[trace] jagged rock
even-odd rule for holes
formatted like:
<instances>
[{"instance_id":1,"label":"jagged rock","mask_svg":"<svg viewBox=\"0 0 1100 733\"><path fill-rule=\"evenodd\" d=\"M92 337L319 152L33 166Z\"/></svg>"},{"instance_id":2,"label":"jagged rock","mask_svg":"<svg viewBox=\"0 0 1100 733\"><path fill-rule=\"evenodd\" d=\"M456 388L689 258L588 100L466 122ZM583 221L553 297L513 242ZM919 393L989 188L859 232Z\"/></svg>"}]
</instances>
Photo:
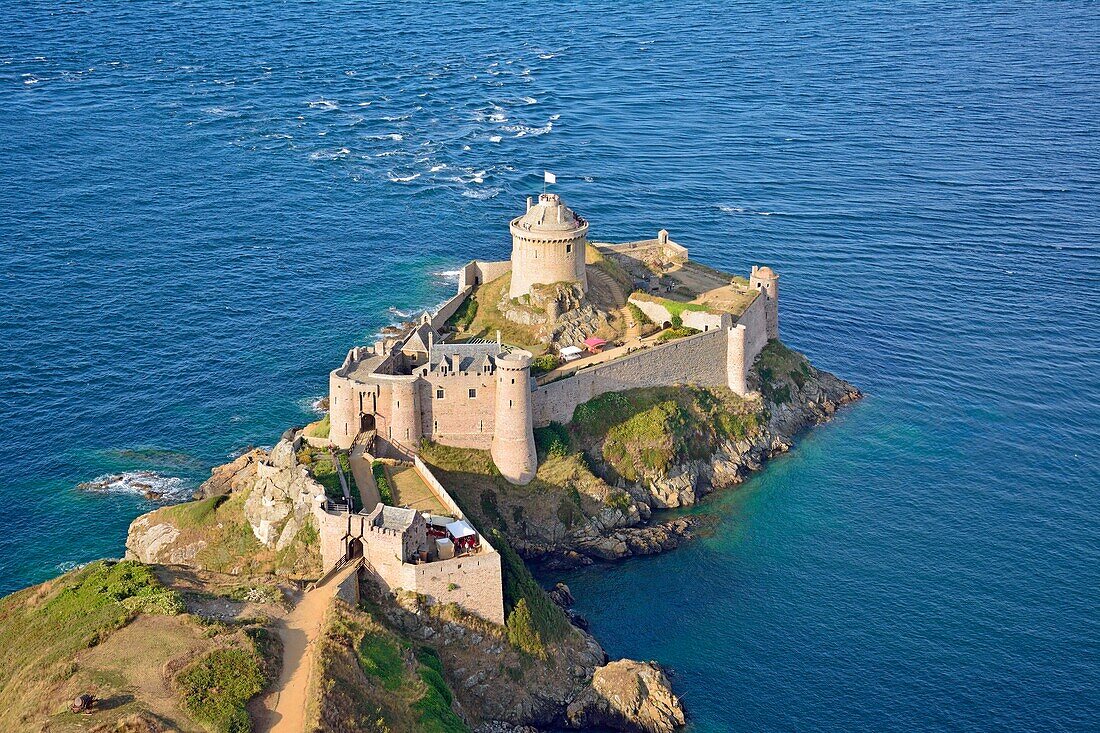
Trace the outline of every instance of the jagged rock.
<instances>
[{"instance_id":1,"label":"jagged rock","mask_svg":"<svg viewBox=\"0 0 1100 733\"><path fill-rule=\"evenodd\" d=\"M553 589L548 592L549 597L559 606L565 610L574 604L575 600L568 586L562 582L558 582Z\"/></svg>"},{"instance_id":2,"label":"jagged rock","mask_svg":"<svg viewBox=\"0 0 1100 733\"><path fill-rule=\"evenodd\" d=\"M253 449L241 455L231 462L214 468L211 472L211 477L204 482L195 493L194 498L198 499L229 494L245 486L250 486L255 479L255 464L259 461L267 458L267 453L261 449Z\"/></svg>"},{"instance_id":3,"label":"jagged rock","mask_svg":"<svg viewBox=\"0 0 1100 733\"><path fill-rule=\"evenodd\" d=\"M609 727L616 730L643 733L670 733L685 724L683 707L671 688L668 679L656 664L619 659L595 670L590 688L567 708L566 721L572 728Z\"/></svg>"},{"instance_id":4,"label":"jagged rock","mask_svg":"<svg viewBox=\"0 0 1100 733\"><path fill-rule=\"evenodd\" d=\"M160 552L166 547L171 546L180 535L180 531L174 525L166 523L151 525L149 515L143 515L134 520L130 528L126 543L126 556L146 563L153 563L160 562Z\"/></svg>"}]
</instances>

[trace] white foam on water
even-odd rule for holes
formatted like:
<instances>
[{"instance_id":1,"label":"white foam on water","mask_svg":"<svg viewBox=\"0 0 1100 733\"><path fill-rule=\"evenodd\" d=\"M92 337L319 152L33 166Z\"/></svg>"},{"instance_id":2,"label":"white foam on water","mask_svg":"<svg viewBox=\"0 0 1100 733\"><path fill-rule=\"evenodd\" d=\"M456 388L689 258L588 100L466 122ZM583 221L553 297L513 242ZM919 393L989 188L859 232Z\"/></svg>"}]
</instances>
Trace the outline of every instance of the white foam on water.
<instances>
[{"instance_id":1,"label":"white foam on water","mask_svg":"<svg viewBox=\"0 0 1100 733\"><path fill-rule=\"evenodd\" d=\"M410 182L420 177L421 173L416 173L406 176L401 176L395 175L393 171L389 171L387 175L388 179L392 182Z\"/></svg>"},{"instance_id":2,"label":"white foam on water","mask_svg":"<svg viewBox=\"0 0 1100 733\"><path fill-rule=\"evenodd\" d=\"M471 198L477 200L485 200L490 199L498 195L502 192L502 188L493 187L480 189L467 189L462 192L462 197Z\"/></svg>"},{"instance_id":3,"label":"white foam on water","mask_svg":"<svg viewBox=\"0 0 1100 733\"><path fill-rule=\"evenodd\" d=\"M547 60L554 58L556 54L552 53L543 53L538 55L538 59Z\"/></svg>"},{"instance_id":4,"label":"white foam on water","mask_svg":"<svg viewBox=\"0 0 1100 733\"><path fill-rule=\"evenodd\" d=\"M399 309L395 306L390 306L387 311L392 315L398 318L405 319L411 318L415 312L413 311L404 311Z\"/></svg>"},{"instance_id":5,"label":"white foam on water","mask_svg":"<svg viewBox=\"0 0 1100 733\"><path fill-rule=\"evenodd\" d=\"M443 163L441 164L434 165L430 167L430 172L437 172L448 168L447 164Z\"/></svg>"},{"instance_id":6,"label":"white foam on water","mask_svg":"<svg viewBox=\"0 0 1100 733\"><path fill-rule=\"evenodd\" d=\"M494 135L490 136L489 140L494 143L498 143L502 141L502 136L498 135Z\"/></svg>"},{"instance_id":7,"label":"white foam on water","mask_svg":"<svg viewBox=\"0 0 1100 733\"><path fill-rule=\"evenodd\" d=\"M726 213L743 213L745 208L734 206L722 205L718 205L719 210Z\"/></svg>"},{"instance_id":8,"label":"white foam on water","mask_svg":"<svg viewBox=\"0 0 1100 733\"><path fill-rule=\"evenodd\" d=\"M410 119L411 115L407 114L403 114L401 115L387 115L382 117L381 119L389 122L404 121Z\"/></svg>"},{"instance_id":9,"label":"white foam on water","mask_svg":"<svg viewBox=\"0 0 1100 733\"><path fill-rule=\"evenodd\" d=\"M91 482L79 484L77 488L94 493L115 494L129 494L141 496L152 494L160 500L167 501L180 500L191 497L192 489L182 478L166 476L153 471L140 470L98 476Z\"/></svg>"},{"instance_id":10,"label":"white foam on water","mask_svg":"<svg viewBox=\"0 0 1100 733\"><path fill-rule=\"evenodd\" d=\"M549 120L552 121L557 121L562 116L559 114L554 114L550 116Z\"/></svg>"},{"instance_id":11,"label":"white foam on water","mask_svg":"<svg viewBox=\"0 0 1100 733\"><path fill-rule=\"evenodd\" d=\"M538 100L536 98L527 96L522 98L524 102L528 105L533 105L538 103Z\"/></svg>"},{"instance_id":12,"label":"white foam on water","mask_svg":"<svg viewBox=\"0 0 1100 733\"><path fill-rule=\"evenodd\" d=\"M56 563L55 568L59 573L67 573L73 570L85 567L88 563L86 562L67 561Z\"/></svg>"},{"instance_id":13,"label":"white foam on water","mask_svg":"<svg viewBox=\"0 0 1100 733\"><path fill-rule=\"evenodd\" d=\"M521 125L507 126L503 129L510 132L515 132L514 137L518 138L528 136L540 136L551 132L553 127L553 122L551 121L545 125L540 127L533 127L526 125Z\"/></svg>"},{"instance_id":14,"label":"white foam on water","mask_svg":"<svg viewBox=\"0 0 1100 733\"><path fill-rule=\"evenodd\" d=\"M443 279L450 281L457 282L462 271L455 269L457 270L450 270L440 271L433 273L434 276Z\"/></svg>"},{"instance_id":15,"label":"white foam on water","mask_svg":"<svg viewBox=\"0 0 1100 733\"><path fill-rule=\"evenodd\" d=\"M308 102L308 107L312 109L331 110L335 110L339 108L339 106L336 102L322 98Z\"/></svg>"}]
</instances>

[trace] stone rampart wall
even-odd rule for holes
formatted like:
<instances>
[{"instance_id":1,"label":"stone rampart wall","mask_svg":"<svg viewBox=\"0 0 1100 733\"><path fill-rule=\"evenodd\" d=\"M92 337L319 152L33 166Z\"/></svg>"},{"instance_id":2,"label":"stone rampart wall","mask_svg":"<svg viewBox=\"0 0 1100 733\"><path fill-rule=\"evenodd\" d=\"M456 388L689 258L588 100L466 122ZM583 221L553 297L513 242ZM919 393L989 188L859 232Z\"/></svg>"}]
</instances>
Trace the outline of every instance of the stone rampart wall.
<instances>
[{"instance_id":1,"label":"stone rampart wall","mask_svg":"<svg viewBox=\"0 0 1100 733\"><path fill-rule=\"evenodd\" d=\"M431 317L431 327L439 331L446 322L459 308L469 295L471 289L460 290L456 295L445 301Z\"/></svg>"},{"instance_id":2,"label":"stone rampart wall","mask_svg":"<svg viewBox=\"0 0 1100 733\"><path fill-rule=\"evenodd\" d=\"M487 372L482 374L459 372L444 376L433 373L420 381L421 394L419 403L421 407L422 435L444 444L459 447L486 449L490 447L495 426L495 406L496 384L492 374ZM437 396L439 390L443 390L444 397L440 400ZM475 397L469 397L470 389L474 390Z\"/></svg>"},{"instance_id":3,"label":"stone rampart wall","mask_svg":"<svg viewBox=\"0 0 1100 733\"><path fill-rule=\"evenodd\" d=\"M413 566L412 580L413 586L409 589L426 596L436 603L456 603L468 611L497 624L504 624L503 593L501 559L498 553L483 550L477 554Z\"/></svg>"},{"instance_id":4,"label":"stone rampart wall","mask_svg":"<svg viewBox=\"0 0 1100 733\"><path fill-rule=\"evenodd\" d=\"M534 393L534 423L541 427L552 421L569 423L577 406L603 393L637 388L684 384L727 386L726 355L727 335L725 329L717 329L649 348L604 364L579 371L575 375L541 387Z\"/></svg>"}]
</instances>

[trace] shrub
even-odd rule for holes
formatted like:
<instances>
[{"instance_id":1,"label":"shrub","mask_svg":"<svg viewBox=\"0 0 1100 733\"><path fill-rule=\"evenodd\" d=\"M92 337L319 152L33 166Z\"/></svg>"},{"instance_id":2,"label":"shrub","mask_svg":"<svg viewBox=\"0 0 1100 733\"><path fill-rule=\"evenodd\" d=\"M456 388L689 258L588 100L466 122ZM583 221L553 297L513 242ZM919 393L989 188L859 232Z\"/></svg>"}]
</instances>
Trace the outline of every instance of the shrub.
<instances>
[{"instance_id":1,"label":"shrub","mask_svg":"<svg viewBox=\"0 0 1100 733\"><path fill-rule=\"evenodd\" d=\"M700 333L698 329L680 326L675 326L675 316L674 318L674 327L667 329L658 336L657 341L661 343L680 338Z\"/></svg>"},{"instance_id":2,"label":"shrub","mask_svg":"<svg viewBox=\"0 0 1100 733\"><path fill-rule=\"evenodd\" d=\"M393 505L394 499L392 489L385 471L385 466L380 460L375 460L372 464L372 471L380 496L381 503L391 506Z\"/></svg>"},{"instance_id":3,"label":"shrub","mask_svg":"<svg viewBox=\"0 0 1100 733\"><path fill-rule=\"evenodd\" d=\"M534 434L537 451L541 457L565 457L570 451L570 439L568 431L561 423L551 422L548 426L536 429Z\"/></svg>"},{"instance_id":4,"label":"shrub","mask_svg":"<svg viewBox=\"0 0 1100 733\"><path fill-rule=\"evenodd\" d=\"M627 306L633 318L641 326L652 325L652 321L636 304L628 302Z\"/></svg>"},{"instance_id":5,"label":"shrub","mask_svg":"<svg viewBox=\"0 0 1100 733\"><path fill-rule=\"evenodd\" d=\"M560 363L560 358L552 354L545 354L535 357L532 361L532 372L537 375L538 374L549 372L556 368Z\"/></svg>"},{"instance_id":6,"label":"shrub","mask_svg":"<svg viewBox=\"0 0 1100 733\"><path fill-rule=\"evenodd\" d=\"M184 705L194 717L218 733L248 733L252 729L246 706L248 700L262 691L265 681L259 661L253 652L237 648L224 648L211 652L180 672L176 679L180 687Z\"/></svg>"}]
</instances>

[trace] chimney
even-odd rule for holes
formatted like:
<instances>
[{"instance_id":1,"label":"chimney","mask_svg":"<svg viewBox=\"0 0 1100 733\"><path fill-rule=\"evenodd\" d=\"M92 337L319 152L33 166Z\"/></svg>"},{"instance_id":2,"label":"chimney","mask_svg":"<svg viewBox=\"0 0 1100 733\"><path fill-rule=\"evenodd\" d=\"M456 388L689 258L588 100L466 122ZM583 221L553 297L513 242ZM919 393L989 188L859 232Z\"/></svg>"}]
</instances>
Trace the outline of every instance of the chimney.
<instances>
[{"instance_id":1,"label":"chimney","mask_svg":"<svg viewBox=\"0 0 1100 733\"><path fill-rule=\"evenodd\" d=\"M529 196L527 198L527 211L529 212L533 206L533 197Z\"/></svg>"}]
</instances>

